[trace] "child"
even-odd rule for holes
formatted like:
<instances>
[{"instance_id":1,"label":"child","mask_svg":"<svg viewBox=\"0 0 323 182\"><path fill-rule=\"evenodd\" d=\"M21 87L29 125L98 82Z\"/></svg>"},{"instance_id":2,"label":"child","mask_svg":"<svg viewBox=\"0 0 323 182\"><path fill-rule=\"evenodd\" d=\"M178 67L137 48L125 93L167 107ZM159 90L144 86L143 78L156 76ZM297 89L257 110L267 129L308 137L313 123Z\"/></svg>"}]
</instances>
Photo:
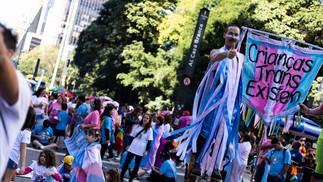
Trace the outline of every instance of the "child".
<instances>
[{"instance_id":1,"label":"child","mask_svg":"<svg viewBox=\"0 0 323 182\"><path fill-rule=\"evenodd\" d=\"M66 155L68 156L65 156L62 164L58 167L58 171L62 178L62 182L69 182L71 178L72 164L74 157L70 155Z\"/></svg>"},{"instance_id":2,"label":"child","mask_svg":"<svg viewBox=\"0 0 323 182\"><path fill-rule=\"evenodd\" d=\"M40 154L37 162L33 162L30 166L26 168L24 173L22 174L24 175L29 173L33 171L32 181L34 182L51 181L49 180L53 178L57 181L59 181L62 179L61 178L56 168L56 157L54 152L50 150L46 149L44 149Z\"/></svg>"},{"instance_id":3,"label":"child","mask_svg":"<svg viewBox=\"0 0 323 182\"><path fill-rule=\"evenodd\" d=\"M49 125L49 120L44 120L43 124L42 125L40 124L36 125L34 129L32 131L32 137L36 138L34 139L32 143L37 148L44 149L45 147L48 148L52 148L58 146L54 143L50 144L50 140L52 140L54 135L53 132L52 128Z\"/></svg>"},{"instance_id":4,"label":"child","mask_svg":"<svg viewBox=\"0 0 323 182\"><path fill-rule=\"evenodd\" d=\"M56 134L59 140L58 143L59 148L61 145L62 147L62 142L66 135L66 128L68 123L69 125L69 116L67 112L66 113L67 108L67 104L66 103L62 103L61 105L62 111L60 112L59 113L57 118L58 122L58 124L56 126Z\"/></svg>"},{"instance_id":5,"label":"child","mask_svg":"<svg viewBox=\"0 0 323 182\"><path fill-rule=\"evenodd\" d=\"M100 132L101 136L101 147L102 145L101 152L101 159L103 159L106 151L108 148L109 152L109 156L108 157L109 159L114 157L112 145L114 143L113 139L114 139L113 129L112 131L113 120L111 116L114 108L114 105L111 104L107 104L103 113L101 116L101 120L103 120L103 121Z\"/></svg>"},{"instance_id":6,"label":"child","mask_svg":"<svg viewBox=\"0 0 323 182\"><path fill-rule=\"evenodd\" d=\"M120 182L120 179L119 174L117 169L111 169L106 172L106 177L105 175L106 179L105 178L106 182Z\"/></svg>"},{"instance_id":7,"label":"child","mask_svg":"<svg viewBox=\"0 0 323 182\"><path fill-rule=\"evenodd\" d=\"M88 181L103 182L105 181L104 176L102 169L102 160L101 162L100 152L101 146L98 141L99 141L99 131L94 129L91 129L87 131L86 138L88 145L82 149L80 149L74 158L72 166L73 168L71 180L73 182L83 182Z\"/></svg>"},{"instance_id":8,"label":"child","mask_svg":"<svg viewBox=\"0 0 323 182\"><path fill-rule=\"evenodd\" d=\"M20 174L24 173L25 168L26 156L26 150L27 146L30 142L31 135L31 131L34 126L34 122L35 120L36 114L33 108L29 107L24 125L21 130L17 137L13 147L9 156L9 160L6 171L4 176L3 181L10 181L14 178L15 172L18 166L19 162L20 158L21 160L21 164L19 172Z\"/></svg>"},{"instance_id":9,"label":"child","mask_svg":"<svg viewBox=\"0 0 323 182\"><path fill-rule=\"evenodd\" d=\"M152 173L149 175L151 176L147 178L147 181L162 182L176 182L176 176L177 172L176 171L176 167L175 163L172 159L169 153L164 151L164 152L161 153L160 157L163 161L160 169L158 171L153 165L152 168Z\"/></svg>"}]
</instances>

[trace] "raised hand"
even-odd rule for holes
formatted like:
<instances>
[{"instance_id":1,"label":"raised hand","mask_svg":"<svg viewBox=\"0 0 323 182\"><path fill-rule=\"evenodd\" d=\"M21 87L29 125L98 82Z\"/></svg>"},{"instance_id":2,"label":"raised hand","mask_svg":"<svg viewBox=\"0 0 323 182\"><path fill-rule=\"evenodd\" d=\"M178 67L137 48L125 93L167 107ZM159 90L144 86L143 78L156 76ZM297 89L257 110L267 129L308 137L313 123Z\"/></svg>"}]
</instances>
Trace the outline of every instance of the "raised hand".
<instances>
[{"instance_id":1,"label":"raised hand","mask_svg":"<svg viewBox=\"0 0 323 182\"><path fill-rule=\"evenodd\" d=\"M234 59L232 58L236 57L237 53L235 49L236 43L233 43L232 47L231 48L227 53L227 57L230 59Z\"/></svg>"}]
</instances>

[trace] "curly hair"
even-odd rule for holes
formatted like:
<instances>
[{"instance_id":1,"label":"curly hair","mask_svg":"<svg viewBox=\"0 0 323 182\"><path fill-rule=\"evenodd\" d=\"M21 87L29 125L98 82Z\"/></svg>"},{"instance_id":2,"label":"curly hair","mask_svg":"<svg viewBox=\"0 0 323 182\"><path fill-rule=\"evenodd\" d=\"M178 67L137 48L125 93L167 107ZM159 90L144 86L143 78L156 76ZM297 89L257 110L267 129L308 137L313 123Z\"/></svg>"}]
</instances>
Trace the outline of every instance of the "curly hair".
<instances>
[{"instance_id":1,"label":"curly hair","mask_svg":"<svg viewBox=\"0 0 323 182\"><path fill-rule=\"evenodd\" d=\"M47 168L50 167L56 167L56 157L55 153L51 150L47 149L45 149L41 151L38 158L38 164L41 165L43 165L40 162L40 156L43 154L47 155L46 156L46 161L45 165Z\"/></svg>"},{"instance_id":2,"label":"curly hair","mask_svg":"<svg viewBox=\"0 0 323 182\"><path fill-rule=\"evenodd\" d=\"M120 181L120 177L117 169L110 169L105 173L106 179L109 175L109 178L105 180L107 180L107 182L118 182Z\"/></svg>"}]
</instances>

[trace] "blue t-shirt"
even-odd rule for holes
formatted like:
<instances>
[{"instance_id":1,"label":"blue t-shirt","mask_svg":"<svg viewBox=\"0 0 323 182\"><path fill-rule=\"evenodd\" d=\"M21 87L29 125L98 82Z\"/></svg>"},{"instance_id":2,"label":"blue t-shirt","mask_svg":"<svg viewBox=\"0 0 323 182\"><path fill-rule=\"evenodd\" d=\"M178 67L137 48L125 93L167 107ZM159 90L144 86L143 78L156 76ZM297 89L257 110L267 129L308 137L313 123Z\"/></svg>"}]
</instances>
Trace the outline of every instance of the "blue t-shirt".
<instances>
[{"instance_id":1,"label":"blue t-shirt","mask_svg":"<svg viewBox=\"0 0 323 182\"><path fill-rule=\"evenodd\" d=\"M292 149L291 151L290 149L291 156L291 160L298 163L299 165L301 162L303 157L300 151L301 150L296 150Z\"/></svg>"},{"instance_id":2,"label":"blue t-shirt","mask_svg":"<svg viewBox=\"0 0 323 182\"><path fill-rule=\"evenodd\" d=\"M58 115L58 117L60 120L57 125L56 128L58 130L64 130L65 132L66 128L66 127L69 122L69 115L65 112L67 111L61 111Z\"/></svg>"},{"instance_id":3,"label":"blue t-shirt","mask_svg":"<svg viewBox=\"0 0 323 182\"><path fill-rule=\"evenodd\" d=\"M37 136L41 136L45 139L41 140L37 138L36 140L40 142L42 144L49 144L50 141L44 138L48 137L46 136L52 137L54 136L53 131L51 127L49 127L45 129L44 130L42 124L38 124L38 126L37 124L33 130L32 129L32 134L39 135Z\"/></svg>"},{"instance_id":4,"label":"blue t-shirt","mask_svg":"<svg viewBox=\"0 0 323 182\"><path fill-rule=\"evenodd\" d=\"M88 110L87 105L83 103L83 104L80 105L77 110L76 114L84 118L85 118L85 117L87 114ZM78 117L76 120L75 126L79 126L78 125L83 123Z\"/></svg>"},{"instance_id":5,"label":"blue t-shirt","mask_svg":"<svg viewBox=\"0 0 323 182\"><path fill-rule=\"evenodd\" d=\"M176 171L176 167L173 161L169 159L170 160L167 160L163 162L159 171L165 175L166 177L170 178L174 178L176 173L177 173Z\"/></svg>"},{"instance_id":6,"label":"blue t-shirt","mask_svg":"<svg viewBox=\"0 0 323 182\"><path fill-rule=\"evenodd\" d=\"M291 155L289 151L290 150L285 149L279 150L272 149L265 155L269 158L270 162L270 169L268 173L268 174L274 176L278 176L281 171L283 168L285 164L287 164L291 165ZM285 150L285 155L283 160L283 153ZM286 179L286 172L284 176Z\"/></svg>"},{"instance_id":7,"label":"blue t-shirt","mask_svg":"<svg viewBox=\"0 0 323 182\"><path fill-rule=\"evenodd\" d=\"M101 133L100 134L102 139L102 143L105 144L106 142L105 128L106 129L110 130L109 131L109 134L110 140L113 144L114 143L113 140L112 133L112 129L113 121L111 117L105 117L102 125L100 131L101 129Z\"/></svg>"}]
</instances>

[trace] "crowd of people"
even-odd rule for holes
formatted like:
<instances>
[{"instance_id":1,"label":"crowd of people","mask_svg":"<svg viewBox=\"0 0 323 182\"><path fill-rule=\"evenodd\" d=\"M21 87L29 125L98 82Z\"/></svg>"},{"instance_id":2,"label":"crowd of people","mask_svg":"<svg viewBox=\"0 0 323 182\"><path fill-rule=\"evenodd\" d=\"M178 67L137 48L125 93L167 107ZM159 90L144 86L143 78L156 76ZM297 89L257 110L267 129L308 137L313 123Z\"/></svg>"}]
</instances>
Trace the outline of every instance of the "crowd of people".
<instances>
[{"instance_id":1,"label":"crowd of people","mask_svg":"<svg viewBox=\"0 0 323 182\"><path fill-rule=\"evenodd\" d=\"M155 113L139 106L132 107L104 97L88 97L81 95L71 98L53 92L48 94L45 87L39 87L32 93L34 87L28 87L25 79L20 73L15 71L11 61L17 41L10 30L0 24L0 81L1 85L0 90L0 153L0 176L3 182L14 181L16 175L24 175L32 172L32 181L38 182L43 181L114 181L123 181L127 172L129 172L129 182L148 174L147 181L175 182L177 174L176 167L177 163L183 162L176 156L178 143L173 140L176 136L165 138L161 136L179 128L184 128L192 123L189 111L184 111L182 117L175 119L170 111ZM262 143L260 157L254 168L256 172L254 181L309 181L316 166L315 158L316 152L312 145L305 143L306 139L290 140L287 145L282 137L272 136ZM258 152L259 139L252 132L240 134L237 159L233 161L230 181L241 181L246 169ZM211 52L211 62L236 58L238 54L235 50L236 41L234 37L239 37L240 29L235 26L229 26L226 30L226 43L231 42L232 45L217 51ZM196 161L192 161L192 174L202 175L201 165L198 157L201 153L204 145L209 142L210 126L214 124L213 119L204 120L201 131L196 141L197 146ZM26 157L27 145L40 150L39 159L26 167ZM214 169L211 176L217 179L225 179L225 169L228 163L223 162L223 166ZM102 160L109 160L114 159L120 161L119 169L106 169L102 164ZM56 151L67 152L61 164L57 166ZM309 114L323 114L323 110L310 110L301 104L301 110ZM11 150L7 150L4 145L8 145ZM217 159L225 161L224 156ZM238 60L243 60L242 54ZM241 113L236 111L236 115ZM210 157L206 155L202 157ZM213 166L209 169L213 170Z\"/></svg>"},{"instance_id":2,"label":"crowd of people","mask_svg":"<svg viewBox=\"0 0 323 182\"><path fill-rule=\"evenodd\" d=\"M127 171L130 177L129 181L147 174L152 174L147 180L156 181L176 181L176 164L177 160L174 154L172 140L165 139L160 136L171 131L177 126L184 127L190 124L191 118L188 111L184 111L183 115L175 125L170 111L159 113L152 113L145 109L139 106L134 107L125 105L121 105L115 101L104 99L104 97L88 97L81 95L74 98L68 98L63 95L59 95L56 93L47 93L45 87L40 87L33 94L25 124L20 133L14 146L13 154L18 157L11 157L3 181L9 181L14 179L19 162L19 151L23 150L21 157L21 163L18 174L27 174L33 171L32 181L40 181L51 177L57 181L88 181L94 179L87 175L96 170L102 171L99 176L110 176L109 178L117 178L122 181ZM81 153L73 156L68 154L68 148L63 141L68 138L72 137L74 132L81 132L86 134L86 143ZM34 148L42 150L39 156L39 159L28 167L25 167L26 155L26 145ZM103 159L107 160L111 159L120 160L120 165L118 175L114 174L109 170L104 172L105 167L101 165ZM56 159L54 151L67 152L64 162L60 167L56 167ZM92 151L91 164L85 165L88 161L80 160L78 155L83 155L83 159L90 159L85 155L86 151ZM89 169L83 166L90 166L94 169Z\"/></svg>"}]
</instances>

